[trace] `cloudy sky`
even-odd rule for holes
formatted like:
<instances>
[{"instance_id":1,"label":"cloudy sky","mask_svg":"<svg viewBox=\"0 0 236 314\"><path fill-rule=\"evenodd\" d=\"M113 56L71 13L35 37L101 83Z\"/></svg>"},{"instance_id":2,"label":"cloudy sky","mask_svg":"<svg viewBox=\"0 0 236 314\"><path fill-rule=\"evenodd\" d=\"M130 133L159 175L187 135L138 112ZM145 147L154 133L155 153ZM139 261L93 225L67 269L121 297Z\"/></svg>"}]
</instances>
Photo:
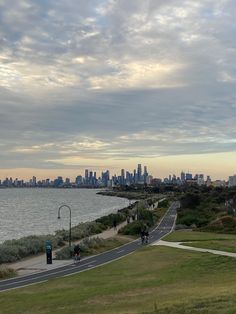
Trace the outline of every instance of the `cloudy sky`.
<instances>
[{"instance_id":1,"label":"cloudy sky","mask_svg":"<svg viewBox=\"0 0 236 314\"><path fill-rule=\"evenodd\" d=\"M146 164L153 175L161 177L171 173L179 174L181 170L210 174L214 178L225 178L236 172L236 32L236 5L234 0L59 0L0 0L0 149L0 178L9 175L26 178L34 174L39 177L65 175L73 177L88 168L99 171L108 168L117 173L121 167L131 171L138 162Z\"/></svg>"}]
</instances>

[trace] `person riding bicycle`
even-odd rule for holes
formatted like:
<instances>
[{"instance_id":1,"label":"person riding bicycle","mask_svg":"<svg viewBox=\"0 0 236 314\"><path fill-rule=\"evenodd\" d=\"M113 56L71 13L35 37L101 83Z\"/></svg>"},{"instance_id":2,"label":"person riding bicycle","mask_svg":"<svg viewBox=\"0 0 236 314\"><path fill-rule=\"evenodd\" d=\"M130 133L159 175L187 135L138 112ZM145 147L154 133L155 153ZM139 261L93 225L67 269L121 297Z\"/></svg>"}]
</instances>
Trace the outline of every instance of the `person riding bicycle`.
<instances>
[{"instance_id":1,"label":"person riding bicycle","mask_svg":"<svg viewBox=\"0 0 236 314\"><path fill-rule=\"evenodd\" d=\"M147 229L144 233L145 237L145 243L147 244L149 240L149 233Z\"/></svg>"},{"instance_id":2,"label":"person riding bicycle","mask_svg":"<svg viewBox=\"0 0 236 314\"><path fill-rule=\"evenodd\" d=\"M80 247L77 243L74 247L74 257L75 261L79 261L80 259L80 250L81 252Z\"/></svg>"},{"instance_id":3,"label":"person riding bicycle","mask_svg":"<svg viewBox=\"0 0 236 314\"><path fill-rule=\"evenodd\" d=\"M144 244L145 240L145 234L144 230L141 230L141 235L140 233L141 239L141 243Z\"/></svg>"}]
</instances>

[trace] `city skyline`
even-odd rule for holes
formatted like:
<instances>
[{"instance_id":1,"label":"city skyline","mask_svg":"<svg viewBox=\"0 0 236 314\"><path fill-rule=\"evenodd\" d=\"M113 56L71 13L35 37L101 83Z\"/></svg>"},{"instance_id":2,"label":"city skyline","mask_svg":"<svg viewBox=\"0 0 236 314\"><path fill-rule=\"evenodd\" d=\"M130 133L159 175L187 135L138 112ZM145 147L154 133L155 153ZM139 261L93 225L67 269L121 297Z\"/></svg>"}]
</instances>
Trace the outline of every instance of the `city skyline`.
<instances>
[{"instance_id":1,"label":"city skyline","mask_svg":"<svg viewBox=\"0 0 236 314\"><path fill-rule=\"evenodd\" d=\"M100 173L95 169L84 169L84 173L78 172L73 174L73 177L67 175L63 176L57 173L55 177L49 177L51 176L43 177L36 177L34 174L31 178L27 177L7 176L4 178L0 177L0 185L5 183L6 187L8 180L12 184L17 186L17 182L27 184L25 183L29 183L34 185L38 182L46 182L51 183L60 180L61 182L85 184L91 183L93 185L98 180L103 180L104 176L107 181L111 180L115 181L118 179L117 183L122 185L126 185L127 183L132 184L140 183L144 184L146 183L151 184L151 180L158 180L158 182L164 182L169 183L172 179L176 180L177 179L183 182L186 180L198 180L199 177L202 184L203 181L218 182L227 182L232 177L235 183L236 178L236 174L230 174L227 178L223 180L219 178L212 178L209 173L199 172L184 171L184 170L178 173L170 173L164 177L158 176L153 175L153 173L149 172L148 167L139 163L136 168L134 166L133 170L121 168L118 173L112 173L109 168L103 169Z\"/></svg>"},{"instance_id":2,"label":"city skyline","mask_svg":"<svg viewBox=\"0 0 236 314\"><path fill-rule=\"evenodd\" d=\"M28 178L34 175L41 178L59 175L71 177L87 168L98 170L109 168L113 174L122 168L132 170L133 164L144 163L155 177L162 177L183 171L209 174L214 179L226 179L236 172L236 126L235 24L235 3L231 0L167 1L145 0L116 1L112 0L74 0L42 1L16 0L10 1L2 0L0 4L1 17L0 26L0 90L1 94L0 105L0 177L14 177Z\"/></svg>"}]
</instances>

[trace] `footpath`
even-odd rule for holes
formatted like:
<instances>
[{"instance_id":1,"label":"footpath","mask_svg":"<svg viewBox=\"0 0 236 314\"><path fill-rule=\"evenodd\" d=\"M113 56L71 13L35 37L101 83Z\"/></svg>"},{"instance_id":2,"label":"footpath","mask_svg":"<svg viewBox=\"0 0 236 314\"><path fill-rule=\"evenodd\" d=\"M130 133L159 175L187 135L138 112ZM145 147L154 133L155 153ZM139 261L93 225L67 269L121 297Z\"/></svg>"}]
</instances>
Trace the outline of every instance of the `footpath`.
<instances>
[{"instance_id":1,"label":"footpath","mask_svg":"<svg viewBox=\"0 0 236 314\"><path fill-rule=\"evenodd\" d=\"M184 245L180 242L171 242L160 240L156 242L151 245L169 246L168 247L176 248L193 251L210 253L218 255L233 257L236 257L236 253L229 252L216 250L200 248L193 247Z\"/></svg>"},{"instance_id":2,"label":"footpath","mask_svg":"<svg viewBox=\"0 0 236 314\"><path fill-rule=\"evenodd\" d=\"M16 270L19 276L27 275L43 271L49 270L60 267L68 265L73 263L72 259L68 260L55 260L55 253L62 248L57 248L59 249L53 250L52 255L53 259L52 264L47 264L46 261L46 254L41 254L34 257L30 257L14 263L9 264L10 267ZM116 229L113 228L106 230L101 233L90 236L89 238L94 238L98 237L103 239L107 239L113 237L118 233L119 229L126 225L127 223L126 221L116 226ZM83 239L79 240L81 241L77 241L74 243L80 243Z\"/></svg>"}]
</instances>

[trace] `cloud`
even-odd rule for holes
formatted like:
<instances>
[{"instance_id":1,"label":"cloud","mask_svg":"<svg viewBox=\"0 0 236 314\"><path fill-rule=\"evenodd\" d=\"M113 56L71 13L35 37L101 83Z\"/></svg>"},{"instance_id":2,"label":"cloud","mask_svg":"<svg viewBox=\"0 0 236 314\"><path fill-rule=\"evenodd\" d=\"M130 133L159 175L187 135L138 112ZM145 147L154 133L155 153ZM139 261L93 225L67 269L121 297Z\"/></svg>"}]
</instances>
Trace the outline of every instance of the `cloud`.
<instances>
[{"instance_id":1,"label":"cloud","mask_svg":"<svg viewBox=\"0 0 236 314\"><path fill-rule=\"evenodd\" d=\"M236 43L234 33L234 18L236 9L233 1L147 0L115 1L111 0L71 1L2 1L0 3L0 119L1 147L0 160L3 167L55 167L59 164L66 167L87 162L96 164L96 160L127 160L135 157L146 158L186 154L203 154L235 151L236 97L234 84L236 78L235 57Z\"/></svg>"}]
</instances>

